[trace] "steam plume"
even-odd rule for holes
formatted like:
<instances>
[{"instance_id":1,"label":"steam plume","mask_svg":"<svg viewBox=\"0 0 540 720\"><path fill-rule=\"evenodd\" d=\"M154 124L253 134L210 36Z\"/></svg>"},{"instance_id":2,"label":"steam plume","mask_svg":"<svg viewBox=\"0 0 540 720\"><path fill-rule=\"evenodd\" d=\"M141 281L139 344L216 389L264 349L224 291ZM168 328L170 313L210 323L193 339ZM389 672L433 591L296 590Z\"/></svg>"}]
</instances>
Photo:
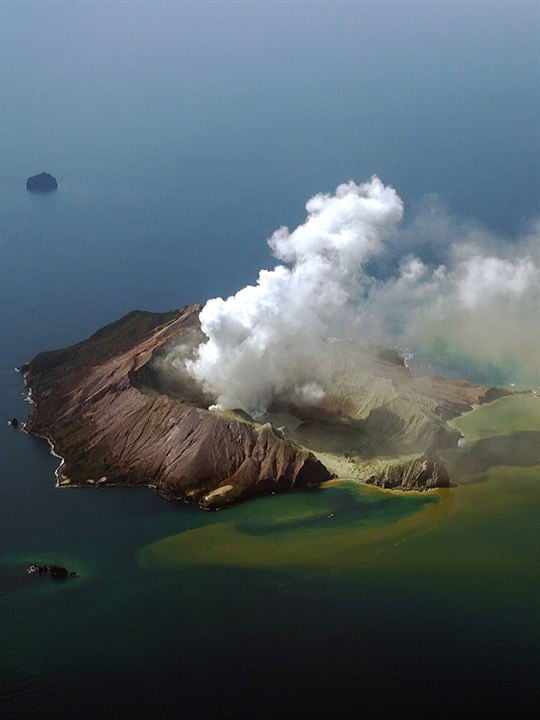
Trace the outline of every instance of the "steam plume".
<instances>
[{"instance_id":1,"label":"steam plume","mask_svg":"<svg viewBox=\"0 0 540 720\"><path fill-rule=\"evenodd\" d=\"M275 397L286 397L294 401L316 403L327 393L322 363L331 335L359 338L365 342L398 343L430 351L445 348L446 360L450 355L475 357L479 362L497 363L516 373L521 370L536 383L540 357L540 274L538 262L539 235L536 228L523 242L519 258L495 255L486 246L501 246L488 232L474 233L469 225L461 238L453 236L447 243L445 264L430 266L415 253L399 258L397 271L381 280L368 270L375 259L389 253L400 255L400 236L406 250L414 245L410 229L399 227L404 205L395 190L374 177L359 186L352 181L338 186L334 195L320 193L306 202L307 220L292 231L282 226L267 240L276 258L284 262L271 270L261 270L256 284L247 286L225 300L217 297L208 301L200 314L201 327L208 341L200 345L194 359L186 360L187 371L214 397L221 408L242 408L252 413L262 414ZM431 227L417 217L411 228ZM445 217L444 228L451 226Z\"/></svg>"},{"instance_id":2,"label":"steam plume","mask_svg":"<svg viewBox=\"0 0 540 720\"><path fill-rule=\"evenodd\" d=\"M307 220L293 231L283 227L274 232L268 242L278 260L292 263L292 267L279 265L271 271L261 270L256 285L246 287L226 300L217 297L207 302L200 315L202 329L209 341L200 346L197 359L188 365L191 373L216 395L218 404L223 408L240 407L252 412L263 412L273 396L289 393L301 400L320 399L326 392L320 381L317 366L326 339L352 298L358 294L362 279L362 266L368 258L380 251L385 231L402 217L403 205L395 191L375 177L361 186L351 182L338 186L335 195L317 195L306 203Z\"/></svg>"}]
</instances>

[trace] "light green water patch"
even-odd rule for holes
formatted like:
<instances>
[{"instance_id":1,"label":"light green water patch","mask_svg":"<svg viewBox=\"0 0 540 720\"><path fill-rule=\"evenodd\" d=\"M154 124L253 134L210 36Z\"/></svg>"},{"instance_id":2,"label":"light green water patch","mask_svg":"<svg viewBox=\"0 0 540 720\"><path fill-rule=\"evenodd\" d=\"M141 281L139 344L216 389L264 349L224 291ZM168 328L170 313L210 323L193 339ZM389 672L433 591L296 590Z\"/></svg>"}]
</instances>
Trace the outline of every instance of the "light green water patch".
<instances>
[{"instance_id":1,"label":"light green water patch","mask_svg":"<svg viewBox=\"0 0 540 720\"><path fill-rule=\"evenodd\" d=\"M470 571L493 569L504 574L505 570L530 569L540 566L540 537L537 530L540 507L540 466L526 468L516 467L495 467L488 471L485 483L454 488L446 492L441 503L416 521L416 527L428 529L428 535L407 536L408 548L401 547L394 553L405 561L405 555L413 551L406 564L410 567L466 568Z\"/></svg>"},{"instance_id":2,"label":"light green water patch","mask_svg":"<svg viewBox=\"0 0 540 720\"><path fill-rule=\"evenodd\" d=\"M395 525L430 505L438 504L437 494L402 494L394 496L389 493L352 483L333 481L317 492L267 498L240 507L221 515L218 522L171 536L143 548L139 555L142 566L181 567L201 565L223 565L258 568L302 566L320 567L347 564L350 553L380 534L381 530Z\"/></svg>"},{"instance_id":3,"label":"light green water patch","mask_svg":"<svg viewBox=\"0 0 540 720\"><path fill-rule=\"evenodd\" d=\"M186 530L145 546L139 553L139 563L146 568L182 568L198 566L292 569L296 571L347 573L347 578L361 577L368 571L399 578L404 573L424 584L440 580L444 574L455 575L455 586L466 592L466 584L474 573L491 574L491 586L500 578L520 576L522 584L533 571L540 577L540 549L537 528L540 511L540 443L535 443L540 426L539 399L527 394L502 399L479 408L455 422L468 439L466 447L455 450L451 458L458 477L474 477L485 481L427 493L395 493L367 487L357 483L339 481L327 482L320 491L265 498L219 514L205 526Z\"/></svg>"},{"instance_id":4,"label":"light green water patch","mask_svg":"<svg viewBox=\"0 0 540 720\"><path fill-rule=\"evenodd\" d=\"M483 481L488 480L488 470L499 467L518 468L533 467L540 464L540 398L532 394L525 394L502 398L492 403L481 406L455 420L453 424L465 437L459 448L445 451L443 455L451 477L458 484Z\"/></svg>"},{"instance_id":5,"label":"light green water patch","mask_svg":"<svg viewBox=\"0 0 540 720\"><path fill-rule=\"evenodd\" d=\"M173 535L142 549L138 562L146 570L166 572L200 568L236 568L288 572L300 577L332 579L360 588L370 587L403 598L404 603L435 603L440 613L444 607L484 622L527 623L529 638L540 637L540 535L537 528L540 511L540 466L529 468L492 468L485 484L465 485L426 496L427 503L417 496L390 496L386 507L381 508L378 496L387 494L375 491L367 501L378 508L369 518L340 521L339 517L277 528L264 524L230 522L224 513L221 522ZM408 513L403 511L403 503L409 503Z\"/></svg>"},{"instance_id":6,"label":"light green water patch","mask_svg":"<svg viewBox=\"0 0 540 720\"><path fill-rule=\"evenodd\" d=\"M452 425L464 435L467 443L473 442L495 436L505 435L520 432L540 431L540 397L530 393L504 397L491 403L480 406L454 420Z\"/></svg>"},{"instance_id":7,"label":"light green water patch","mask_svg":"<svg viewBox=\"0 0 540 720\"><path fill-rule=\"evenodd\" d=\"M486 471L485 483L459 486L447 492L440 503L419 514L408 524L395 529L394 543L380 541L371 545L374 552L371 563L349 574L360 582L367 570L377 583L404 594L414 592L414 597L432 598L439 608L447 607L449 615L458 611L463 616L477 617L476 622L487 627L493 621L499 627L525 628L531 645L540 641L540 534L537 527L540 514L540 465L533 467L494 467Z\"/></svg>"}]
</instances>

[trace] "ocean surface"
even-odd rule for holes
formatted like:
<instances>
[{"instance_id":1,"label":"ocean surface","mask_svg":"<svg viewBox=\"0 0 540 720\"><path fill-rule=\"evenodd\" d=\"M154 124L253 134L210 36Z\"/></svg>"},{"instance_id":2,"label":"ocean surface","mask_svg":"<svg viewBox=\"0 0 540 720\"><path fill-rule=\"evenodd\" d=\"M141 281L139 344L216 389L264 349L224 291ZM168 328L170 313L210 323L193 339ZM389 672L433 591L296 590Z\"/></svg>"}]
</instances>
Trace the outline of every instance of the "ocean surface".
<instances>
[{"instance_id":1,"label":"ocean surface","mask_svg":"<svg viewBox=\"0 0 540 720\"><path fill-rule=\"evenodd\" d=\"M539 705L540 582L538 517L540 510L540 422L537 397L503 400L456 421L469 440L450 458L459 487L426 495L401 495L336 482L314 492L262 499L214 514L164 500L145 488L57 489L48 444L6 426L9 417L24 419L29 409L16 367L43 350L70 345L134 308L161 311L236 291L273 263L264 240L276 227L302 222L306 198L351 178L360 181L375 173L397 188L411 210L436 192L454 215L472 218L511 241L538 212L538 19L535 3L415 4L247 4L3 3L0 12L1 103L0 234L0 712L1 718L193 718L410 717L420 718L525 717ZM80 578L63 583L23 572L30 562L63 564L78 571ZM26 177L44 170L56 175L60 189L42 197L25 192Z\"/></svg>"}]
</instances>

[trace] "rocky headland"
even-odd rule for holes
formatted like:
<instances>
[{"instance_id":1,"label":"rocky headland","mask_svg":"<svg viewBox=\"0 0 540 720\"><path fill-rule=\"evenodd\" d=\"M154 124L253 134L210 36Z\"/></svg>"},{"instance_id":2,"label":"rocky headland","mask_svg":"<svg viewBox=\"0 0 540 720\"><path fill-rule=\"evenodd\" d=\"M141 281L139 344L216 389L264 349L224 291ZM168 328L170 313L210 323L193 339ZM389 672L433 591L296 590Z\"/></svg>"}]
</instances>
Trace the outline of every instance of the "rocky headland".
<instances>
[{"instance_id":1,"label":"rocky headland","mask_svg":"<svg viewBox=\"0 0 540 720\"><path fill-rule=\"evenodd\" d=\"M197 329L200 307L193 306L177 312L158 314L135 311L101 330L87 340L64 350L42 353L22 369L35 406L24 428L29 432L48 439L56 454L64 459L56 474L60 485L105 485L109 484L150 485L166 498L196 502L210 509L258 495L314 486L331 477L330 473L312 453L279 434L270 423L254 424L235 414L222 415L198 406L190 397L175 397L145 386L145 369L156 353L174 338Z\"/></svg>"},{"instance_id":2,"label":"rocky headland","mask_svg":"<svg viewBox=\"0 0 540 720\"><path fill-rule=\"evenodd\" d=\"M197 503L206 508L217 508L256 496L317 486L339 473L341 459L355 468L354 478L391 489L418 490L449 486L449 477L436 453L440 447L456 445L459 435L446 422L474 405L494 399L506 392L439 377L414 377L398 357L349 344L331 343L328 360L330 367L339 354L341 370L335 378L334 389L318 407L295 407L282 402L271 408L267 417L257 420L241 411L208 411L211 400L195 384L162 371L170 348L182 342L196 346L203 338L199 324L200 305L168 313L132 312L82 342L65 349L42 353L21 368L34 406L24 429L49 441L54 452L63 459L57 473L59 485L150 485L166 498ZM394 460L402 454L407 460Z\"/></svg>"},{"instance_id":3,"label":"rocky headland","mask_svg":"<svg viewBox=\"0 0 540 720\"><path fill-rule=\"evenodd\" d=\"M365 482L386 489L392 489L422 491L442 487L450 487L450 480L449 475L440 458L435 453L429 454L403 461L385 462L380 463L380 467L374 469L373 473L366 472Z\"/></svg>"}]
</instances>

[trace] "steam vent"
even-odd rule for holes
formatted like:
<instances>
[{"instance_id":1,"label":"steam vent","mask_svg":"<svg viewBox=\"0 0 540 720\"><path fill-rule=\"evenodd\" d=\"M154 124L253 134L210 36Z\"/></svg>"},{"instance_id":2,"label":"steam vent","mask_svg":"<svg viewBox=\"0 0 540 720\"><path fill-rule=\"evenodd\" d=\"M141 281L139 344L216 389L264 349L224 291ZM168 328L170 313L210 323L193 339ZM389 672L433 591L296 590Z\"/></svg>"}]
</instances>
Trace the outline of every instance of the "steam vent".
<instances>
[{"instance_id":1,"label":"steam vent","mask_svg":"<svg viewBox=\"0 0 540 720\"><path fill-rule=\"evenodd\" d=\"M43 172L37 175L29 177L26 183L27 190L31 192L40 192L42 193L55 191L58 187L58 182L54 176L45 172Z\"/></svg>"}]
</instances>

